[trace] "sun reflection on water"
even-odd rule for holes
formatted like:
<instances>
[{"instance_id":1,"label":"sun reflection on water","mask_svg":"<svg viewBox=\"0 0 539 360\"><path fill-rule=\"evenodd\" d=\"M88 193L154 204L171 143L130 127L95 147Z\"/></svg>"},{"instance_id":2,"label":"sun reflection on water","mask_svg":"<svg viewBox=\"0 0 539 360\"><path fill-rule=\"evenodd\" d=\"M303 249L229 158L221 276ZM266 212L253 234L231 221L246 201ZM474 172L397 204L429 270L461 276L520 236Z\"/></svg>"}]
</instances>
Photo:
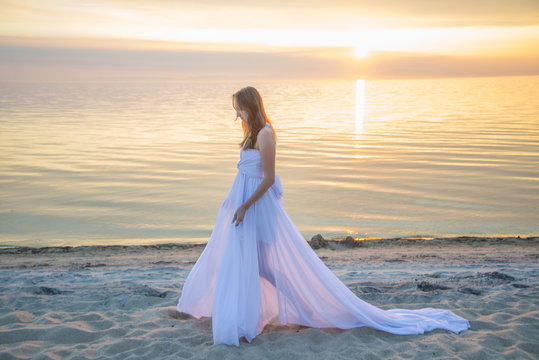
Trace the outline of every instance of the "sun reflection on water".
<instances>
[{"instance_id":1,"label":"sun reflection on water","mask_svg":"<svg viewBox=\"0 0 539 360\"><path fill-rule=\"evenodd\" d=\"M354 146L355 150L354 158L359 159L365 157L361 153L361 136L364 131L364 126L365 92L365 79L356 79L356 90L355 94L356 98L355 105L355 132L354 136L355 140Z\"/></svg>"}]
</instances>

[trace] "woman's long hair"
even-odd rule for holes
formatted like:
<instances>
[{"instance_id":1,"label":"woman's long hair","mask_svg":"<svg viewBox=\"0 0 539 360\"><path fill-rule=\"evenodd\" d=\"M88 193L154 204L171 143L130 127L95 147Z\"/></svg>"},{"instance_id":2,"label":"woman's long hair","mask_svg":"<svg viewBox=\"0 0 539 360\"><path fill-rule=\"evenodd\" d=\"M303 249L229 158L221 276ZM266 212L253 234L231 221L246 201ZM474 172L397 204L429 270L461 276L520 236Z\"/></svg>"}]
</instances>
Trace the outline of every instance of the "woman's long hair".
<instances>
[{"instance_id":1,"label":"woman's long hair","mask_svg":"<svg viewBox=\"0 0 539 360\"><path fill-rule=\"evenodd\" d=\"M254 149L256 142L258 133L265 126L266 122L270 124L275 137L276 135L273 125L266 114L262 98L258 91L254 87L248 86L241 89L232 95L232 104L234 108L234 99L236 100L236 104L240 110L243 110L247 112L247 119L246 123L242 121L242 126L244 134L244 137L240 144L241 147L245 149Z\"/></svg>"}]
</instances>

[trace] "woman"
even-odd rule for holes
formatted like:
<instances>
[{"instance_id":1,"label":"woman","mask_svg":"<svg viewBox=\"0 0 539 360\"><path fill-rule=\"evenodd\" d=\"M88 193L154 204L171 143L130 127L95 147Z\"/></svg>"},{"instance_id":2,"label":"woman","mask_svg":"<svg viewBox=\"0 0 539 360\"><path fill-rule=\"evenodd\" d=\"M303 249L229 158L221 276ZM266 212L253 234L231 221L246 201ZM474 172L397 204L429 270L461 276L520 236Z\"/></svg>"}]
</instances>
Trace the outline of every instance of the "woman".
<instances>
[{"instance_id":1,"label":"woman","mask_svg":"<svg viewBox=\"0 0 539 360\"><path fill-rule=\"evenodd\" d=\"M282 325L290 323L319 328L325 327L346 329L365 326L395 334L420 334L437 328L446 329L457 333L470 327L467 320L447 310L428 308L416 310L399 309L383 310L361 300L329 270L307 243L285 211L281 200L282 190L279 177L275 173L276 136L272 125L266 114L261 96L254 87L245 87L232 95L233 106L242 121L244 136L241 146L237 175L218 213L216 223L208 243L186 279L177 307L177 311L190 314L196 318L212 316L213 344L239 345L239 340L242 336L249 342L259 334L270 320L277 316Z\"/></svg>"}]
</instances>

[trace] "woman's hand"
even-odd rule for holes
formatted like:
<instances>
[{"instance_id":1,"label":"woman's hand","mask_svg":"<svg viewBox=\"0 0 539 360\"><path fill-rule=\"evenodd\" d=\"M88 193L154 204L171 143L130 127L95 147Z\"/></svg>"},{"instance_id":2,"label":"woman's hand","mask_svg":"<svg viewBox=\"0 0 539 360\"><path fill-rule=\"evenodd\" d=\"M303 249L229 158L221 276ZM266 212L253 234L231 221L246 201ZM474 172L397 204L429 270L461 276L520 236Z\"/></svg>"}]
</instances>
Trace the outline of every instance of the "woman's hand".
<instances>
[{"instance_id":1,"label":"woman's hand","mask_svg":"<svg viewBox=\"0 0 539 360\"><path fill-rule=\"evenodd\" d=\"M232 223L236 222L234 226L238 226L241 221L243 221L247 208L243 205L241 205L236 211L234 214L233 218Z\"/></svg>"}]
</instances>

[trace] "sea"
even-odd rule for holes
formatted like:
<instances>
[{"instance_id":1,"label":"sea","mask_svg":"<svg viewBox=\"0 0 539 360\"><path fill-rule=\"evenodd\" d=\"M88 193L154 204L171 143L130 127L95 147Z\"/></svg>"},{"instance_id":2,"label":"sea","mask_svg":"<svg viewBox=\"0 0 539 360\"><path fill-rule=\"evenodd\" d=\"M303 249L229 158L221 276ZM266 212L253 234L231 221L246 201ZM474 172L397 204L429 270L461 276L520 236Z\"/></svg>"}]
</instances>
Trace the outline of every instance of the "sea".
<instances>
[{"instance_id":1,"label":"sea","mask_svg":"<svg viewBox=\"0 0 539 360\"><path fill-rule=\"evenodd\" d=\"M255 86L261 93L267 113L277 132L276 170L283 184L283 205L306 240L317 234L330 238L352 236L356 238L482 236L535 236L539 235L539 76L426 79L352 80L335 79L199 80L180 81L0 82L0 247L33 246L132 245L167 243L205 243L209 239L220 206L236 174L242 130L232 105L231 94L245 86Z\"/></svg>"}]
</instances>

